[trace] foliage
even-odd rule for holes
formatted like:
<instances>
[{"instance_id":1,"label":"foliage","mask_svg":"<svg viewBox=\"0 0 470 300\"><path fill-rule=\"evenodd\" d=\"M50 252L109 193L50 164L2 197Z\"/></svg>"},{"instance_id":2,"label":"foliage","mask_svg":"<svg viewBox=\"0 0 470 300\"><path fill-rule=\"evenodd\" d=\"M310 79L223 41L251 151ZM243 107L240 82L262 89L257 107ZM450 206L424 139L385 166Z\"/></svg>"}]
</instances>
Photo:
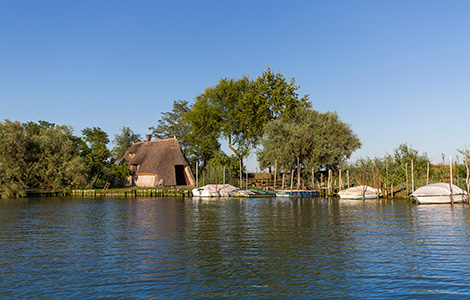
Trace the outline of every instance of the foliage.
<instances>
[{"instance_id":1,"label":"foliage","mask_svg":"<svg viewBox=\"0 0 470 300\"><path fill-rule=\"evenodd\" d=\"M91 128L86 128L82 130L83 140L80 145L80 154L84 160L89 170L88 175L89 183L91 187L102 186L111 179L111 175L110 152L106 146L109 142L108 135L98 127L93 127Z\"/></svg>"},{"instance_id":2,"label":"foliage","mask_svg":"<svg viewBox=\"0 0 470 300\"><path fill-rule=\"evenodd\" d=\"M263 135L264 125L271 120L276 119L282 116L292 116L296 108L300 106L306 107L310 106L307 95L299 99L298 95L295 91L299 89L295 84L294 78L288 83L281 73L273 73L269 67L261 76L256 78L254 81L245 76L238 80L234 79L226 78L221 79L217 85L207 88L204 93L199 96L197 101L206 101L213 107L212 110L220 115L220 130L224 138L228 140L228 146L241 161L254 149L259 145L260 139Z\"/></svg>"},{"instance_id":3,"label":"foliage","mask_svg":"<svg viewBox=\"0 0 470 300\"><path fill-rule=\"evenodd\" d=\"M117 183L119 186L123 186L125 182L126 177L127 177L130 175L127 162L119 165L116 165L116 164L112 166L112 172L113 178L116 178L117 182Z\"/></svg>"},{"instance_id":4,"label":"foliage","mask_svg":"<svg viewBox=\"0 0 470 300\"><path fill-rule=\"evenodd\" d=\"M258 153L258 158L261 168L273 167L276 160L279 169L288 170L295 169L298 157L303 167L310 166L317 170L325 168L330 169L337 169L341 163L350 157L352 153L361 146L359 139L353 132L349 125L341 121L338 117L336 113L329 112L325 113L320 113L310 108L302 107L298 107L292 116L285 115L266 124L264 131L266 132L261 141L263 148Z\"/></svg>"},{"instance_id":5,"label":"foliage","mask_svg":"<svg viewBox=\"0 0 470 300\"><path fill-rule=\"evenodd\" d=\"M0 165L0 192L3 198L24 196L26 187L33 187L47 189L60 189L84 186L86 167L80 156L78 151L79 139L72 134L72 130L66 126L58 126L52 123L41 121L37 123L31 122L23 123L6 120L0 123Z\"/></svg>"},{"instance_id":6,"label":"foliage","mask_svg":"<svg viewBox=\"0 0 470 300\"><path fill-rule=\"evenodd\" d=\"M412 174L415 188L426 184L428 165L431 162L426 153L421 154L416 150L405 144L401 144L394 150L392 155L387 155L383 158L375 158L359 159L353 163L343 165L345 169L349 170L351 182L357 185L365 183L369 185L376 186L389 187L393 186L397 190L402 189L411 192ZM440 169L430 165L429 172L430 183L441 181Z\"/></svg>"},{"instance_id":7,"label":"foliage","mask_svg":"<svg viewBox=\"0 0 470 300\"><path fill-rule=\"evenodd\" d=\"M239 173L239 160L235 155L229 156L220 150L212 159L209 160L206 168L201 172L204 172L203 178L199 177L199 185L201 185L204 180L204 184L220 184L224 183L224 176L225 178L225 183L233 185L237 185L237 180Z\"/></svg>"},{"instance_id":8,"label":"foliage","mask_svg":"<svg viewBox=\"0 0 470 300\"><path fill-rule=\"evenodd\" d=\"M111 152L112 160L113 162L120 161L126 152L130 147L134 143L141 142L141 138L139 134L135 134L129 127L121 127L121 134L115 134L114 141L113 139L114 146Z\"/></svg>"},{"instance_id":9,"label":"foliage","mask_svg":"<svg viewBox=\"0 0 470 300\"><path fill-rule=\"evenodd\" d=\"M186 153L186 155L193 158L191 162L201 159L203 168L204 170L208 160L210 160L216 153L220 151L220 143L217 141L220 134L221 121L220 116L217 111L214 110L205 98L198 98L191 108L191 111L186 114L186 119L190 127L187 139L191 146Z\"/></svg>"},{"instance_id":10,"label":"foliage","mask_svg":"<svg viewBox=\"0 0 470 300\"><path fill-rule=\"evenodd\" d=\"M171 112L166 112L162 113L162 117L158 122L158 126L149 127L149 130L152 130L152 135L157 139L166 139L176 137L181 145L183 151L185 151L190 147L190 143L187 139L190 129L190 124L186 120L184 115L190 111L189 101L184 100L176 100L173 104L173 108Z\"/></svg>"}]
</instances>

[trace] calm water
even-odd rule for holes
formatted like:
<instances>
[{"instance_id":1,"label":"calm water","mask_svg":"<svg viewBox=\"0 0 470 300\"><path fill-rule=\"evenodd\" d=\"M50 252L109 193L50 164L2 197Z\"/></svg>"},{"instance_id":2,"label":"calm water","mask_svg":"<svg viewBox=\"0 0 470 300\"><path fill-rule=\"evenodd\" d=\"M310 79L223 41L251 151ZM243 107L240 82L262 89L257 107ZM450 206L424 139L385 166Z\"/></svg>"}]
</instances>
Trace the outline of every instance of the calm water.
<instances>
[{"instance_id":1,"label":"calm water","mask_svg":"<svg viewBox=\"0 0 470 300\"><path fill-rule=\"evenodd\" d=\"M324 299L446 298L470 298L470 222L468 205L416 205L404 200L343 201L336 199L281 200L272 198L204 200L178 199L97 199L44 198L0 201L0 299L28 298L33 299L165 299L204 298L269 299L315 298Z\"/></svg>"}]
</instances>

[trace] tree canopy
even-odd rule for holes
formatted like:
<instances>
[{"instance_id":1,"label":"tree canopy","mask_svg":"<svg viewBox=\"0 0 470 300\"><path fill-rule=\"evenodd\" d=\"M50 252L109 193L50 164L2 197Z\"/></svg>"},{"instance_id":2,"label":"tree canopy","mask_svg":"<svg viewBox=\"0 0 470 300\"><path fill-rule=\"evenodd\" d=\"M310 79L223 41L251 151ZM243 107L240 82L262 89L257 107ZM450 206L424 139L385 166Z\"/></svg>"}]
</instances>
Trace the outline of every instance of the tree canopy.
<instances>
[{"instance_id":1,"label":"tree canopy","mask_svg":"<svg viewBox=\"0 0 470 300\"><path fill-rule=\"evenodd\" d=\"M33 187L45 189L58 189L79 187L85 185L85 176L87 169L85 163L79 155L79 138L73 136L71 128L67 126L59 126L44 121L23 123L6 120L0 123L0 165L0 193L3 198L17 197L25 195L24 187Z\"/></svg>"},{"instance_id":2,"label":"tree canopy","mask_svg":"<svg viewBox=\"0 0 470 300\"><path fill-rule=\"evenodd\" d=\"M298 107L292 116L285 115L278 119L273 120L266 124L264 131L265 133L261 141L262 149L258 151L258 158L261 168L272 167L277 160L277 165L284 170L289 170L293 168L298 157L303 165L312 167L316 169L326 168L335 169L345 160L349 158L353 152L361 146L359 139L353 132L349 125L341 121L336 113L332 112L321 113L310 108L304 107Z\"/></svg>"},{"instance_id":3,"label":"tree canopy","mask_svg":"<svg viewBox=\"0 0 470 300\"><path fill-rule=\"evenodd\" d=\"M276 119L282 116L292 116L297 107L310 107L307 94L300 99L296 91L299 89L293 78L288 83L281 73L273 73L269 67L262 74L254 80L252 80L245 76L240 79L222 78L217 85L208 88L197 98L196 102L201 101L205 101L212 106L212 110L219 115L221 121L220 131L222 135L228 142L229 147L239 159L243 160L249 153L259 145L259 141L263 134L265 124L271 120Z\"/></svg>"},{"instance_id":4,"label":"tree canopy","mask_svg":"<svg viewBox=\"0 0 470 300\"><path fill-rule=\"evenodd\" d=\"M113 162L119 161L130 147L134 143L141 142L141 136L133 132L129 127L123 126L120 130L120 134L115 134L113 142L114 146L111 152Z\"/></svg>"}]
</instances>

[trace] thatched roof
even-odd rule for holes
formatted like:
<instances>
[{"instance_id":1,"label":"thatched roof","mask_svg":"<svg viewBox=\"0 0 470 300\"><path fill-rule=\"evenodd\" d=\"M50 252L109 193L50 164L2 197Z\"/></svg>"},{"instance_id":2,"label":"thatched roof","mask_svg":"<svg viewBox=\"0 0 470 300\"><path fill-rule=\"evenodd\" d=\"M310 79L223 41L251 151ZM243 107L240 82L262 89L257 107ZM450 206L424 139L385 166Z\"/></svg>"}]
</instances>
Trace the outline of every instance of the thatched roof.
<instances>
[{"instance_id":1,"label":"thatched roof","mask_svg":"<svg viewBox=\"0 0 470 300\"><path fill-rule=\"evenodd\" d=\"M135 170L135 174L157 174L159 178L164 179L166 184L167 185L175 181L175 165L189 166L181 150L179 142L175 137L170 139L134 143L127 151L121 161L121 164L126 162L130 166L134 165L139 167Z\"/></svg>"}]
</instances>

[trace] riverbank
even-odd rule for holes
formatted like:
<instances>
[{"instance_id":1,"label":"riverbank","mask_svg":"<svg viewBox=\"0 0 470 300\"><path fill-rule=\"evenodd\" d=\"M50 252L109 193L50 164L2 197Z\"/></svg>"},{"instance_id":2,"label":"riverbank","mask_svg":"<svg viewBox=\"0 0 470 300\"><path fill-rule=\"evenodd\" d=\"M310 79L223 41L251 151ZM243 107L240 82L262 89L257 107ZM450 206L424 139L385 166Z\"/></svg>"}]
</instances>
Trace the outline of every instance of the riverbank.
<instances>
[{"instance_id":1,"label":"riverbank","mask_svg":"<svg viewBox=\"0 0 470 300\"><path fill-rule=\"evenodd\" d=\"M27 197L56 197L60 196L89 197L149 197L192 197L192 193L190 188L180 188L176 187L162 188L137 188L134 187L130 188L116 188L104 190L105 189L82 189L58 191L32 190L27 191Z\"/></svg>"}]
</instances>

